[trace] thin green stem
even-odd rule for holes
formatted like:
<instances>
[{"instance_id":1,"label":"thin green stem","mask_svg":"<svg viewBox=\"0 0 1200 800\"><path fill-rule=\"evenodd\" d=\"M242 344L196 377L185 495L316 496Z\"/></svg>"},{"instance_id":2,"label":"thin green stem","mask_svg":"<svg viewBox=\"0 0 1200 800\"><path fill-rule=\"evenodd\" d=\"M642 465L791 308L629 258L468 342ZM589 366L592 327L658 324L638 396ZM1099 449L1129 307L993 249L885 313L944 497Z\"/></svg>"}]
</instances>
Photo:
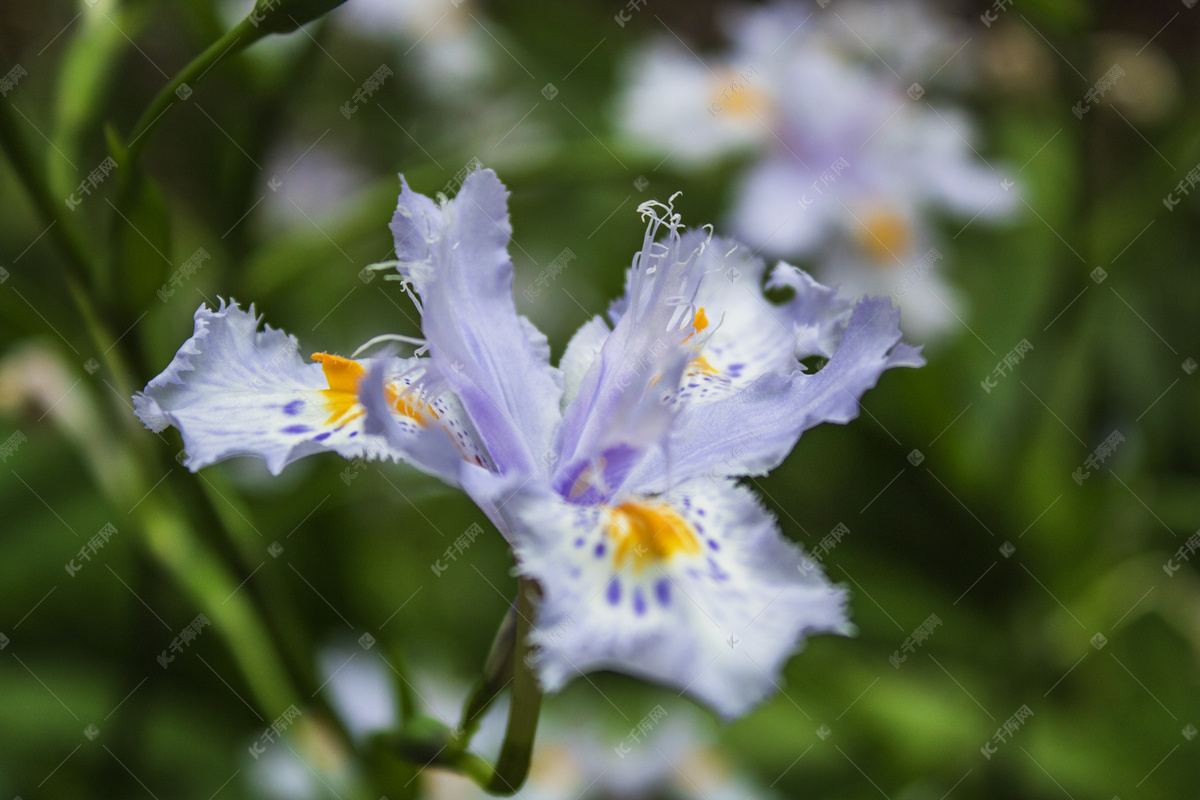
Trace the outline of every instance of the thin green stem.
<instances>
[{"instance_id":1,"label":"thin green stem","mask_svg":"<svg viewBox=\"0 0 1200 800\"><path fill-rule=\"evenodd\" d=\"M397 731L376 735L370 747L376 752L385 752L422 766L438 766L468 777L489 793L506 796L515 794L523 784L528 774L540 709L542 694L529 655L533 650L529 643L535 601L539 590L533 581L522 577L518 584L518 598L498 630L483 677L470 694L464 706L463 720L455 731L428 717L418 716L408 720ZM466 749L478 721L500 691L511 681L512 698L504 741L495 767Z\"/></svg>"},{"instance_id":2,"label":"thin green stem","mask_svg":"<svg viewBox=\"0 0 1200 800\"><path fill-rule=\"evenodd\" d=\"M462 716L450 746L461 752L466 749L478 728L483 716L495 700L512 680L517 627L517 608L515 604L510 606L496 633L481 677L473 687L464 705Z\"/></svg>"},{"instance_id":3,"label":"thin green stem","mask_svg":"<svg viewBox=\"0 0 1200 800\"><path fill-rule=\"evenodd\" d=\"M70 264L69 268L77 280L92 274L95 265L87 247L71 222L62 214L58 203L54 200L46 177L40 169L26 138L18 129L10 110L10 103L0 103L0 145L8 155L18 176L32 199L44 222L50 226L51 235L58 241Z\"/></svg>"},{"instance_id":4,"label":"thin green stem","mask_svg":"<svg viewBox=\"0 0 1200 800\"><path fill-rule=\"evenodd\" d=\"M123 145L110 136L110 148L121 169L117 171L112 203L115 212L110 215L108 230L110 245L109 259L102 264L96 275L97 288L104 295L109 291L112 277L116 272L119 247L121 218L132 203L142 180L139 161L159 121L174 104L190 96L192 89L190 84L195 82L222 57L229 53L240 51L264 36L265 32L246 18L228 31L192 60L159 91L141 114Z\"/></svg>"},{"instance_id":5,"label":"thin green stem","mask_svg":"<svg viewBox=\"0 0 1200 800\"><path fill-rule=\"evenodd\" d=\"M264 36L266 31L254 26L248 17L219 38L190 62L164 86L152 100L133 127L126 145L125 160L130 169L125 174L132 172L149 139L148 135L168 109L180 99L179 91L184 85L195 81L224 55L240 51Z\"/></svg>"},{"instance_id":6,"label":"thin green stem","mask_svg":"<svg viewBox=\"0 0 1200 800\"><path fill-rule=\"evenodd\" d=\"M38 211L67 258L67 263L64 267L64 279L71 297L100 355L113 377L117 391L125 398L132 394L131 374L120 353L113 345L115 340L105 326L83 286L83 281L95 273L97 261L93 257L71 221L64 216L52 196L46 176L38 166L26 139L17 129L7 103L0 103L0 144L8 155L19 177Z\"/></svg>"},{"instance_id":7,"label":"thin green stem","mask_svg":"<svg viewBox=\"0 0 1200 800\"><path fill-rule=\"evenodd\" d=\"M513 656L512 696L505 738L491 778L485 788L494 794L509 795L516 793L524 783L528 773L540 710L542 695L529 655L533 651L529 639L533 626L534 604L538 591L537 584L528 578L520 578L518 582L516 635Z\"/></svg>"}]
</instances>

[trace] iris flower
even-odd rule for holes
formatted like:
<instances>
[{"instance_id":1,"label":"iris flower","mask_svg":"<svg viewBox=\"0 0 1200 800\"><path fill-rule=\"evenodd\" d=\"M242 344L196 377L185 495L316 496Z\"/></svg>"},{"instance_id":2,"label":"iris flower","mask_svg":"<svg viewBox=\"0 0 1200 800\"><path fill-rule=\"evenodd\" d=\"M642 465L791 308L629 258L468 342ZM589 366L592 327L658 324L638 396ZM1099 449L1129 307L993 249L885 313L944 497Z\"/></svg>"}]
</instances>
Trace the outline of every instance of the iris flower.
<instances>
[{"instance_id":1,"label":"iris flower","mask_svg":"<svg viewBox=\"0 0 1200 800\"><path fill-rule=\"evenodd\" d=\"M179 428L192 470L235 455L260 456L274 474L296 458L328 450L346 457L404 461L466 491L514 549L518 572L540 586L532 661L544 689L555 690L580 673L609 668L678 688L730 718L744 713L778 687L781 667L809 633L849 631L845 590L830 583L780 531L775 519L737 477L764 475L787 456L803 431L823 422L846 423L858 415L859 399L889 367L922 365L920 351L901 342L898 311L883 297L852 304L785 262L771 267L707 228L687 230L669 204L643 203L646 235L627 273L625 296L579 329L555 368L546 338L514 307L506 189L491 170L470 173L454 200L434 200L412 191L404 181L393 223L396 260L387 264L418 306L424 338L411 358L386 355L356 359L318 353L306 364L292 338L232 303L196 311L195 331L168 367L134 398L137 414L152 429Z\"/></svg>"},{"instance_id":2,"label":"iris flower","mask_svg":"<svg viewBox=\"0 0 1200 800\"><path fill-rule=\"evenodd\" d=\"M871 2L821 9L808 4L778 3L727 16L731 47L704 58L672 36L663 36L634 55L618 111L619 125L631 145L684 166L706 165L737 153L750 156L736 187L730 223L739 239L769 255L810 261L819 277L853 297L892 293L904 309L910 333L926 340L954 324L964 305L954 287L941 276L933 218L943 211L980 224L1008 217L1020 203L1011 177L977 155L970 118L955 106L931 99L930 77L960 74L958 63L939 71L949 54L930 67L928 56L947 41L935 18L920 12L921 4Z\"/></svg>"}]
</instances>

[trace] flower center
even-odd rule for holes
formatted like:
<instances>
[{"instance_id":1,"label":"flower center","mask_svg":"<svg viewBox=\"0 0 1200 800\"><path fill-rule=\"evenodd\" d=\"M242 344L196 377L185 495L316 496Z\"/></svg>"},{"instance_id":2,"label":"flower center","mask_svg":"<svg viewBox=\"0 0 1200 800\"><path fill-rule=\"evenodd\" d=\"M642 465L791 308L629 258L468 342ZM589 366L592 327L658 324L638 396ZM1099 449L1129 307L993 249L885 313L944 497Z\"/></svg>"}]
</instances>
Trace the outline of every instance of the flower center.
<instances>
[{"instance_id":1,"label":"flower center","mask_svg":"<svg viewBox=\"0 0 1200 800\"><path fill-rule=\"evenodd\" d=\"M771 110L771 102L769 96L764 92L747 84L748 79L726 69L722 74L726 79L713 90L710 100L710 107L714 107L722 111L728 111L737 116L758 116Z\"/></svg>"},{"instance_id":2,"label":"flower center","mask_svg":"<svg viewBox=\"0 0 1200 800\"><path fill-rule=\"evenodd\" d=\"M863 250L876 261L890 264L903 257L903 253L907 252L911 244L911 233L907 222L899 213L885 209L878 209L867 212L862 218L863 227L859 230L858 241Z\"/></svg>"},{"instance_id":3,"label":"flower center","mask_svg":"<svg viewBox=\"0 0 1200 800\"><path fill-rule=\"evenodd\" d=\"M321 364L329 388L321 391L330 416L324 421L326 425L344 425L366 413L359 400L359 385L366 372L365 367L355 360L324 353L315 353L310 357ZM428 405L407 394L398 393L393 384L386 384L384 389L386 401L397 413L409 418L422 427L426 427L425 414L437 419L437 413Z\"/></svg>"},{"instance_id":4,"label":"flower center","mask_svg":"<svg viewBox=\"0 0 1200 800\"><path fill-rule=\"evenodd\" d=\"M615 544L614 559L615 565L619 569L632 559L635 572L640 572L647 564L665 561L678 554L696 555L701 552L699 541L690 524L670 506L664 503L628 502L617 506L609 511L608 532Z\"/></svg>"}]
</instances>

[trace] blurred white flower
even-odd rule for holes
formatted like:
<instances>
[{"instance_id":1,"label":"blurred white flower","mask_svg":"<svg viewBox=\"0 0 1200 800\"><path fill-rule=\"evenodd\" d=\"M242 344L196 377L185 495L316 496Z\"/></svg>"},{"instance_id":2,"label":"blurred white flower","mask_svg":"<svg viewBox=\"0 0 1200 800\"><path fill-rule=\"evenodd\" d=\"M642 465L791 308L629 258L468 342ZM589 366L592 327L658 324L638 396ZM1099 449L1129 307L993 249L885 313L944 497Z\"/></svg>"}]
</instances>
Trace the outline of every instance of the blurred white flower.
<instances>
[{"instance_id":1,"label":"blurred white flower","mask_svg":"<svg viewBox=\"0 0 1200 800\"><path fill-rule=\"evenodd\" d=\"M400 45L400 58L414 58L419 81L426 86L429 94L439 99L452 101L484 86L495 71L494 46L487 32L472 14L473 4L467 0L349 0L335 17L344 28L362 37L395 42Z\"/></svg>"},{"instance_id":2,"label":"blurred white flower","mask_svg":"<svg viewBox=\"0 0 1200 800\"><path fill-rule=\"evenodd\" d=\"M741 800L752 797L769 800L777 795L735 768L713 745L714 725L710 718L683 704L659 706L643 720L634 720L627 726L637 732L636 741L629 731L595 722L604 715L604 710L578 702L578 695L545 709L527 783L520 789L521 800L597 800L671 797L686 800ZM451 773L430 770L426 788L428 800L482 800L490 796L467 779ZM645 734L637 730L645 723ZM662 718L650 723L653 715Z\"/></svg>"},{"instance_id":3,"label":"blurred white flower","mask_svg":"<svg viewBox=\"0 0 1200 800\"><path fill-rule=\"evenodd\" d=\"M819 279L837 285L846 297L890 293L904 310L904 329L922 338L933 338L965 313L959 294L942 279L932 216L943 211L975 224L1005 218L1020 204L1017 187L1005 171L980 156L970 121L961 110L929 102L923 77L938 71L955 52L944 53L952 24L926 12L920 3L849 2L827 9L793 2L728 14L731 47L716 57L701 57L672 37L653 43L633 58L631 76L619 105L620 127L634 145L678 164L695 167L747 150L756 156L739 180L732 211L733 228L740 239L766 255L810 260Z\"/></svg>"},{"instance_id":4,"label":"blurred white flower","mask_svg":"<svg viewBox=\"0 0 1200 800\"><path fill-rule=\"evenodd\" d=\"M527 783L520 790L522 800L674 797L686 800L743 800L749 796L765 800L778 796L733 767L714 747L715 724L711 718L682 703L654 707L656 711L625 726L637 732L637 742L630 731L598 722L609 714L603 709L581 701L578 695L553 701L544 711ZM397 725L394 675L377 654L348 646L325 649L319 657L319 671L325 683L322 691L352 736L359 738ZM288 748L276 748L254 763L250 781L266 796L304 799L322 796L320 783ZM422 711L452 727L458 720L467 684L448 677L446 669L416 668L411 682ZM481 800L490 796L467 778L435 768L423 771L424 796L430 800ZM504 739L507 695L484 716L470 749L492 758Z\"/></svg>"},{"instance_id":5,"label":"blurred white flower","mask_svg":"<svg viewBox=\"0 0 1200 800\"><path fill-rule=\"evenodd\" d=\"M927 83L935 79L957 84L973 76L973 63L970 59L970 51L962 46L973 36L960 21L940 14L930 4L921 0L844 0L829 10L833 15L825 21L825 29L846 51L856 54L860 60L894 73L897 79ZM944 70L939 69L953 58L954 64Z\"/></svg>"}]
</instances>

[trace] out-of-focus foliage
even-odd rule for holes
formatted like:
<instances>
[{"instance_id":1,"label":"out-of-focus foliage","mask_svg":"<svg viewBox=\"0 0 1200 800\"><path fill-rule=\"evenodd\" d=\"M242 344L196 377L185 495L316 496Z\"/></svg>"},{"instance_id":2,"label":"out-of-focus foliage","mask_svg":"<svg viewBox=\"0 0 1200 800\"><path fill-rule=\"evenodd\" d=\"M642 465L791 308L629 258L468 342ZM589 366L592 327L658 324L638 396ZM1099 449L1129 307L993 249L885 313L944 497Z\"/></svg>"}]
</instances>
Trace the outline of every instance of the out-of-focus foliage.
<instances>
[{"instance_id":1,"label":"out-of-focus foliage","mask_svg":"<svg viewBox=\"0 0 1200 800\"><path fill-rule=\"evenodd\" d=\"M1196 401L1200 152L1200 10L1176 3L1012 3L987 25L973 3L958 8L980 76L970 100L986 156L1016 168L1027 207L1009 227L941 226L945 271L969 300L964 324L927 352L928 367L886 375L851 426L810 430L784 466L756 484L790 536L812 550L840 522L851 531L823 560L828 575L852 588L856 638L817 637L789 667L783 691L750 716L716 732L722 758L747 774L761 796L933 798L1186 797L1200 784L1200 538L1200 424ZM196 597L208 574L198 561L190 588L162 564L191 557L143 531L144 504L187 521L234 578L225 606L259 607L309 716L327 718L316 652L331 645L471 681L514 592L510 554L490 529L438 576L431 567L481 514L460 495L409 469L310 458L271 480L257 464L232 461L193 476L177 464L178 434L144 432L62 279L63 253L6 159L0 178L0 442L17 443L0 466L0 795L30 797L267 797L249 748L270 724L216 624L170 649L204 607ZM737 165L680 173L617 146L612 101L624 56L649 36L675 35L701 49L721 42L710 3L428 2L423 14L369 16L352 0L325 19L217 62L163 118L147 150L135 217L115 217L121 249L95 286L101 317L132 364L134 389L159 372L189 334L196 305L222 296L250 302L312 351L343 352L384 331L416 335L415 313L401 290L360 270L390 256L389 220L401 170L419 192L449 191L472 158L496 169L512 191L517 306L549 334L556 359L572 331L620 292L624 268L642 239L636 204L683 190L676 206L690 223L724 219ZM109 154L104 126L126 134L154 93L246 10L224 3L16 1L0 6L0 74L23 70L1 101L35 149L61 212L97 242L114 219L107 195L122 167L85 193L79 187ZM586 716L610 754L670 692L605 673L578 681L546 703L548 717ZM540 296L522 292L565 247L578 257ZM1081 117L1071 111L1115 63L1125 76ZM128 450L146 460L145 496L125 498ZM392 773L389 797L444 786ZM332 792L301 769L290 796ZM117 532L85 561L79 549L110 523ZM210 256L192 276L170 280L200 248ZM1034 347L1019 363L997 370L1022 339ZM942 622L908 650L902 648L933 614ZM391 72L367 96L362 87L384 65ZM1004 726L1025 706L1033 715L1007 734ZM557 747L553 723L539 747Z\"/></svg>"}]
</instances>

